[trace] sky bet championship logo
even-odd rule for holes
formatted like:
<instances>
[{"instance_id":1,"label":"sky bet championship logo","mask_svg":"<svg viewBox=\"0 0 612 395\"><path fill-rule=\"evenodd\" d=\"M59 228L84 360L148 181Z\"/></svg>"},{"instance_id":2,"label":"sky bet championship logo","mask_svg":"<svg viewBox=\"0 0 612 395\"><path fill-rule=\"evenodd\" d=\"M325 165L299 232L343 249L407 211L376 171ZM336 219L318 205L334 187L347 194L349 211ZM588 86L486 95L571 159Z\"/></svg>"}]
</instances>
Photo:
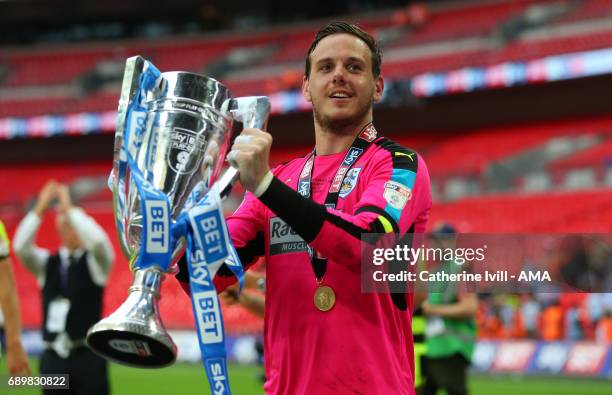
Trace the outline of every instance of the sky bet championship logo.
<instances>
[{"instance_id":1,"label":"sky bet championship logo","mask_svg":"<svg viewBox=\"0 0 612 395\"><path fill-rule=\"evenodd\" d=\"M196 167L197 160L195 160L197 156L194 150L201 150L202 148L197 136L193 131L186 129L174 127L170 136L170 146L168 152L167 162L171 169L179 173L190 173L194 171Z\"/></svg>"}]
</instances>

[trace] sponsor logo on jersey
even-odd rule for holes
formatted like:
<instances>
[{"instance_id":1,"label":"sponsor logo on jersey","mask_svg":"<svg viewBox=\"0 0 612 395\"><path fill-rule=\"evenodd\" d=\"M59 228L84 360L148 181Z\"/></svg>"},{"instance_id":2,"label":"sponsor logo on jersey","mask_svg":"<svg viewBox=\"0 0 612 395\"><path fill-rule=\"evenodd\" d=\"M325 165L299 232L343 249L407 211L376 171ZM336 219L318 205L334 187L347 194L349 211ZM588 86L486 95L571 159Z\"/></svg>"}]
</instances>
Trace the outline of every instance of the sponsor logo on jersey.
<instances>
[{"instance_id":1,"label":"sponsor logo on jersey","mask_svg":"<svg viewBox=\"0 0 612 395\"><path fill-rule=\"evenodd\" d=\"M274 255L301 252L305 252L308 250L308 246L306 242L288 225L284 221L278 217L274 217L270 219L270 255Z\"/></svg>"}]
</instances>

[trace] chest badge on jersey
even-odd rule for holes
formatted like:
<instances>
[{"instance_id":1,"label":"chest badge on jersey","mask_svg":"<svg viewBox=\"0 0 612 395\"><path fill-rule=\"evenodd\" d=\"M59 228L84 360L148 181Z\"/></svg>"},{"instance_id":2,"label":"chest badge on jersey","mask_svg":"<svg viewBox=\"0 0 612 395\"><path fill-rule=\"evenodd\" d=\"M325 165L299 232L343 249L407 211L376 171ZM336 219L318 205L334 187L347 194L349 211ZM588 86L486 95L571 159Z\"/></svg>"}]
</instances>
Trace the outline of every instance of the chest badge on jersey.
<instances>
[{"instance_id":1,"label":"chest badge on jersey","mask_svg":"<svg viewBox=\"0 0 612 395\"><path fill-rule=\"evenodd\" d=\"M358 178L361 168L353 168L347 173L340 187L339 194L339 198L344 198L350 194L356 186Z\"/></svg>"},{"instance_id":2,"label":"chest badge on jersey","mask_svg":"<svg viewBox=\"0 0 612 395\"><path fill-rule=\"evenodd\" d=\"M390 206L398 210L402 210L408 201L412 197L411 189L400 183L393 181L389 181L385 183L385 187L383 196Z\"/></svg>"}]
</instances>

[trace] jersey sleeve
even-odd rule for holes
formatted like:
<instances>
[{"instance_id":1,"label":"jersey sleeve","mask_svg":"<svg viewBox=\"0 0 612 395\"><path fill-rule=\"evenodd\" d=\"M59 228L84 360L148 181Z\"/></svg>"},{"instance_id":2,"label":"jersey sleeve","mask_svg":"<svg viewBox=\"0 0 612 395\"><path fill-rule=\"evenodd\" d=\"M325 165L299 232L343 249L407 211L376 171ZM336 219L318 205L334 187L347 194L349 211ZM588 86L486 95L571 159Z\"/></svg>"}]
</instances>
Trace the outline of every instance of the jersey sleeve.
<instances>
[{"instance_id":1,"label":"jersey sleeve","mask_svg":"<svg viewBox=\"0 0 612 395\"><path fill-rule=\"evenodd\" d=\"M361 263L361 236L365 233L394 233L400 237L410 232L424 232L429 210L431 206L431 195L429 177L424 161L416 152L409 150L386 139L382 139L378 144L380 148L367 163L370 170L366 186L352 212L339 212L305 198L275 178L268 189L260 196L260 200L286 222L307 242L320 254L340 264L353 268Z\"/></svg>"}]
</instances>

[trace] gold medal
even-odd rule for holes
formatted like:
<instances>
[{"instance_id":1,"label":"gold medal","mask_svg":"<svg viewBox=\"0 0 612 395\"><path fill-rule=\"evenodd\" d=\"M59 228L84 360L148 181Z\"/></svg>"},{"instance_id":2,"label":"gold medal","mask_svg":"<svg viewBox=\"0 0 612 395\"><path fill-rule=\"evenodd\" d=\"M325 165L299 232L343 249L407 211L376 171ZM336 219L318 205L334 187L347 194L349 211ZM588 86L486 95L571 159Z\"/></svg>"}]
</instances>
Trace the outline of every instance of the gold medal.
<instances>
[{"instance_id":1,"label":"gold medal","mask_svg":"<svg viewBox=\"0 0 612 395\"><path fill-rule=\"evenodd\" d=\"M328 286L319 285L316 290L314 294L314 303L317 309L324 312L331 310L335 304L336 298L335 294L332 288Z\"/></svg>"}]
</instances>

